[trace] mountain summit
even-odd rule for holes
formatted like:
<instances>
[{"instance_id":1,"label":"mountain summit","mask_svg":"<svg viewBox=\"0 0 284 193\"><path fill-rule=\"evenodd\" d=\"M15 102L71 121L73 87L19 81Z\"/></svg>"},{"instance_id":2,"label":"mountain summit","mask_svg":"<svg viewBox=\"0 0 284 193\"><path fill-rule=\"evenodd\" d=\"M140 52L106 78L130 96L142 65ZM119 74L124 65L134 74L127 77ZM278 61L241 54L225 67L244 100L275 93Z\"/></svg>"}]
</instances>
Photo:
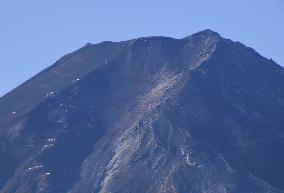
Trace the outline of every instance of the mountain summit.
<instances>
[{"instance_id":1,"label":"mountain summit","mask_svg":"<svg viewBox=\"0 0 284 193\"><path fill-rule=\"evenodd\" d=\"M158 193L284 193L284 69L272 61L265 58L252 49L240 43L223 38L217 33L210 30L205 30L182 39L177 39L166 37L148 37L119 42L104 42L97 44L88 44L76 51L63 57L53 65L24 83L0 99L0 193Z\"/></svg>"}]
</instances>

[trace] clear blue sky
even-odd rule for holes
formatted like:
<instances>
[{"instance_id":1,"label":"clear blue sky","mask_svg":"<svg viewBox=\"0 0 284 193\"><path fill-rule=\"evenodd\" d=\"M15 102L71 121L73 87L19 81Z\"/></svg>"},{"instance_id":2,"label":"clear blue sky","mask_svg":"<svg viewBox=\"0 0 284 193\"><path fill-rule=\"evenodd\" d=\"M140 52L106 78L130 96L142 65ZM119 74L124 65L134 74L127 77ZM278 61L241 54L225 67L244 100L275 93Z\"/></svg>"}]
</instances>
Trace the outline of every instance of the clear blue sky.
<instances>
[{"instance_id":1,"label":"clear blue sky","mask_svg":"<svg viewBox=\"0 0 284 193\"><path fill-rule=\"evenodd\" d=\"M218 32L225 37L239 41L254 48L264 56L273 59L279 64L284 65L284 0L278 0L99 0L45 0L0 0L0 96L4 94L46 67L52 64L60 57L83 46L86 42L97 43L104 40L118 41L143 36L161 35L182 38L200 30L209 28Z\"/></svg>"}]
</instances>

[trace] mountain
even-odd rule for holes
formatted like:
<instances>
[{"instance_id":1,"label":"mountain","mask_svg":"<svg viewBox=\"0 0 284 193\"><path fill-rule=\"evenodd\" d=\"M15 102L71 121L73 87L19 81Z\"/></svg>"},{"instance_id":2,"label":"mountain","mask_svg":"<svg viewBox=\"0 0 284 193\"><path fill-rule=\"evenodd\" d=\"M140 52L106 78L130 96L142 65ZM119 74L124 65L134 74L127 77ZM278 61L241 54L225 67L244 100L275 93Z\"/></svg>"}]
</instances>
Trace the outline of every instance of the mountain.
<instances>
[{"instance_id":1,"label":"mountain","mask_svg":"<svg viewBox=\"0 0 284 193\"><path fill-rule=\"evenodd\" d=\"M97 44L88 44L76 51L63 57L50 67L35 76L4 96L0 98L0 193L7 193L186 193L284 193L284 69L271 60L264 58L251 48L224 38L217 33L210 30L205 30L182 39L175 39L167 37L149 37L120 42L104 42Z\"/></svg>"}]
</instances>

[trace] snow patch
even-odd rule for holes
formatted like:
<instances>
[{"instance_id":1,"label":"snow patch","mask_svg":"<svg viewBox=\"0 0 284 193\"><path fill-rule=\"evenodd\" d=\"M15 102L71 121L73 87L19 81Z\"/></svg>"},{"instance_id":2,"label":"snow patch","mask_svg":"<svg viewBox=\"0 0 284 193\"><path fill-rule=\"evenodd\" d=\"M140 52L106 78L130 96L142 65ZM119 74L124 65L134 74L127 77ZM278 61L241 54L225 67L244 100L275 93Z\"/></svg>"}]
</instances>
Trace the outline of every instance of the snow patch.
<instances>
[{"instance_id":1,"label":"snow patch","mask_svg":"<svg viewBox=\"0 0 284 193\"><path fill-rule=\"evenodd\" d=\"M74 82L72 83L77 82L81 80L78 78L72 81Z\"/></svg>"},{"instance_id":2,"label":"snow patch","mask_svg":"<svg viewBox=\"0 0 284 193\"><path fill-rule=\"evenodd\" d=\"M55 142L55 139L54 138L50 138L49 137L48 142Z\"/></svg>"},{"instance_id":3,"label":"snow patch","mask_svg":"<svg viewBox=\"0 0 284 193\"><path fill-rule=\"evenodd\" d=\"M44 96L44 98L53 97L55 96L55 92L53 91L52 91L48 93Z\"/></svg>"},{"instance_id":4,"label":"snow patch","mask_svg":"<svg viewBox=\"0 0 284 193\"><path fill-rule=\"evenodd\" d=\"M27 169L29 170L34 170L39 169L43 167L42 165L34 165L36 166L32 166Z\"/></svg>"}]
</instances>

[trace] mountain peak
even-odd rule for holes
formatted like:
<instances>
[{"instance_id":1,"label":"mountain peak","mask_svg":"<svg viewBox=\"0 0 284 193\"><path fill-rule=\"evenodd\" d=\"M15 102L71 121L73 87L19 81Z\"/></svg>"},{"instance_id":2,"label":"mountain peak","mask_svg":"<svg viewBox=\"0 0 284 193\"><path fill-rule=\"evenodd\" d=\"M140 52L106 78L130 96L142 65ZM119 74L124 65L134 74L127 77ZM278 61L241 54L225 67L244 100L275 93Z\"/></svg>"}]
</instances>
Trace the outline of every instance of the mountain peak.
<instances>
[{"instance_id":1,"label":"mountain peak","mask_svg":"<svg viewBox=\"0 0 284 193\"><path fill-rule=\"evenodd\" d=\"M199 35L212 36L216 36L220 37L220 34L210 29L207 29L200 31L192 35Z\"/></svg>"},{"instance_id":2,"label":"mountain peak","mask_svg":"<svg viewBox=\"0 0 284 193\"><path fill-rule=\"evenodd\" d=\"M113 192L173 192L182 193L219 192L283 193L284 149L284 84L284 70L242 45L223 38L214 31L207 29L183 39L178 39L163 37L149 37L120 42L104 42L97 44L90 44L62 58L53 65L0 99L0 193L46 192L50 193Z\"/></svg>"},{"instance_id":3,"label":"mountain peak","mask_svg":"<svg viewBox=\"0 0 284 193\"><path fill-rule=\"evenodd\" d=\"M223 39L220 34L216 32L209 29L205 29L205 30L200 31L189 36L184 38L184 40L194 40L194 39L198 41L208 41L217 43L219 40Z\"/></svg>"}]
</instances>

